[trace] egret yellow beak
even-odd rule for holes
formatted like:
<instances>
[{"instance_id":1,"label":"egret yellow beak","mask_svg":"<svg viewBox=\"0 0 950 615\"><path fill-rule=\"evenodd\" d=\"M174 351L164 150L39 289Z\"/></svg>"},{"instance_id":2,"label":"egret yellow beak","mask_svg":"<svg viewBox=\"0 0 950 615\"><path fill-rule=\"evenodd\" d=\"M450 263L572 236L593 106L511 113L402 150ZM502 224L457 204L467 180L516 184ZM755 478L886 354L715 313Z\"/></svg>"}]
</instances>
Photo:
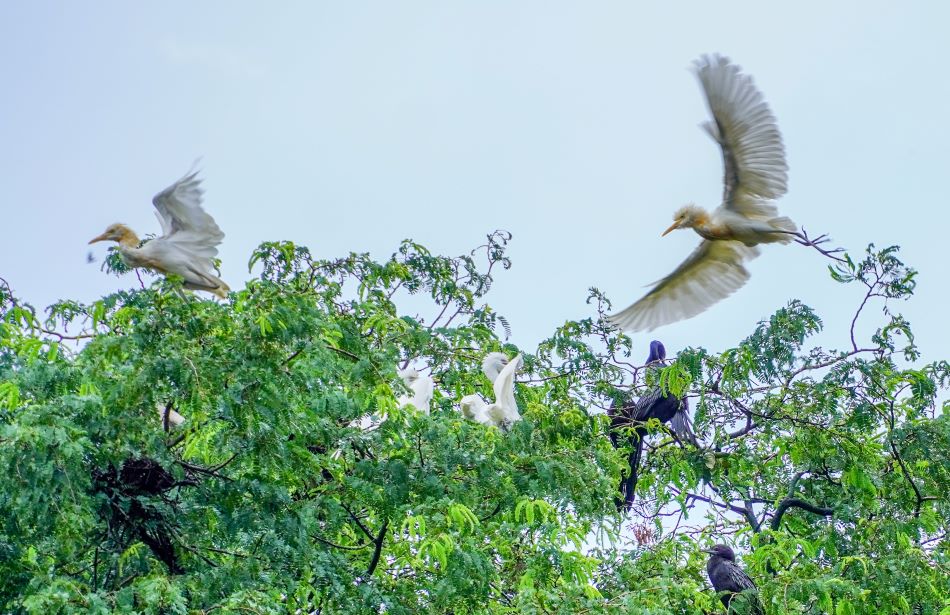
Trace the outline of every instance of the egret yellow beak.
<instances>
[{"instance_id":1,"label":"egret yellow beak","mask_svg":"<svg viewBox=\"0 0 950 615\"><path fill-rule=\"evenodd\" d=\"M95 243L100 241L104 241L108 240L107 233L104 233L90 240L87 245Z\"/></svg>"},{"instance_id":2,"label":"egret yellow beak","mask_svg":"<svg viewBox=\"0 0 950 615\"><path fill-rule=\"evenodd\" d=\"M661 234L661 238L662 236L666 236L668 234L672 231L678 228L680 224L680 220L677 220L667 229Z\"/></svg>"}]
</instances>

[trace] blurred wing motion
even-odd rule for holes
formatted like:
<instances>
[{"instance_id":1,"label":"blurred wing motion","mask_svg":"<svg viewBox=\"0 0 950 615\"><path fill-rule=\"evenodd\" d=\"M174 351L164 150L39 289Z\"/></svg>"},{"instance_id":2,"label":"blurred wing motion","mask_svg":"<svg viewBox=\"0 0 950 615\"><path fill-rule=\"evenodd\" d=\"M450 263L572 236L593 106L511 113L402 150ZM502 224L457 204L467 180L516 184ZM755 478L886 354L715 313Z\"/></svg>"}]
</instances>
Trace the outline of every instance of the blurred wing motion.
<instances>
[{"instance_id":1,"label":"blurred wing motion","mask_svg":"<svg viewBox=\"0 0 950 615\"><path fill-rule=\"evenodd\" d=\"M788 217L779 217L777 209L770 201L781 197L787 190L787 166L782 139L774 116L750 77L724 57L715 55L701 57L694 66L713 119L702 126L721 147L724 166L724 187L722 204L710 214L692 204L678 211L668 232L677 228L693 228L705 241L671 274L659 282L645 297L626 309L608 318L611 323L623 329L633 331L648 330L697 315L741 287L750 277L743 264L758 255L757 243L790 242L789 233L798 229Z\"/></svg>"},{"instance_id":2,"label":"blurred wing motion","mask_svg":"<svg viewBox=\"0 0 950 615\"><path fill-rule=\"evenodd\" d=\"M766 201L781 198L787 191L787 166L783 142L776 119L750 76L741 73L739 67L720 56L704 56L694 64L713 119L702 125L723 150L724 175L723 207L745 217L770 219L777 215L777 208Z\"/></svg>"},{"instance_id":3,"label":"blurred wing motion","mask_svg":"<svg viewBox=\"0 0 950 615\"><path fill-rule=\"evenodd\" d=\"M203 191L200 185L201 180L197 178L197 170L187 174L171 186L156 195L153 199L157 217L162 227L163 237L167 239L178 233L193 233L202 237L207 245L211 257L217 254L216 246L223 240L224 235L211 216L205 212L201 206Z\"/></svg>"},{"instance_id":4,"label":"blurred wing motion","mask_svg":"<svg viewBox=\"0 0 950 615\"><path fill-rule=\"evenodd\" d=\"M89 242L108 241L118 241L118 251L128 266L145 268L166 274L174 274L183 278L185 288L207 291L225 299L230 288L214 274L214 258L224 235L213 219L201 207L202 190L196 171L190 173L154 197L153 202L163 232L161 236L141 244L137 235L124 224L111 224L106 231Z\"/></svg>"},{"instance_id":5,"label":"blurred wing motion","mask_svg":"<svg viewBox=\"0 0 950 615\"><path fill-rule=\"evenodd\" d=\"M620 312L609 317L611 323L625 330L637 331L654 329L660 326L695 316L741 287L750 277L743 263L758 256L759 250L736 241L721 241L704 240L692 254L669 275L657 283L651 291L637 302Z\"/></svg>"},{"instance_id":6,"label":"blurred wing motion","mask_svg":"<svg viewBox=\"0 0 950 615\"><path fill-rule=\"evenodd\" d=\"M156 215L162 227L164 235L142 246L145 255L160 263L160 269L182 276L188 288L207 290L224 297L229 287L213 274L214 267L213 260L218 252L217 247L224 238L224 234L210 215L205 212L201 206L203 192L196 172L191 172L177 182L154 197L153 203L156 208Z\"/></svg>"}]
</instances>

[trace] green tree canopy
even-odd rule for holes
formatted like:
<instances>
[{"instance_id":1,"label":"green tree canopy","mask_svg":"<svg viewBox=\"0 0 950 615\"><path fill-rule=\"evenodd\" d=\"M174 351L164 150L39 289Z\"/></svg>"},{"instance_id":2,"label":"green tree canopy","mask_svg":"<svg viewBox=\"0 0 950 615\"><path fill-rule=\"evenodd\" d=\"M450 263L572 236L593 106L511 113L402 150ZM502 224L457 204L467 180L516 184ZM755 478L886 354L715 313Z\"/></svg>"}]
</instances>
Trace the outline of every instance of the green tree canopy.
<instances>
[{"instance_id":1,"label":"green tree canopy","mask_svg":"<svg viewBox=\"0 0 950 615\"><path fill-rule=\"evenodd\" d=\"M841 350L808 345L823 323L809 307L792 301L723 354L687 348L652 381L635 358L646 353L605 323L608 299L592 289L590 318L566 322L533 351L510 344L510 325L485 302L494 275L511 264L504 255L509 235L494 232L485 245L460 258L438 256L408 240L384 263L361 253L326 261L291 243L264 243L250 258L261 274L224 303L182 295L175 279L112 295L88 305L64 300L40 315L2 283L0 294L0 599L8 612L496 613L714 613L722 610L705 577L703 548L724 540L736 546L770 613L950 613L947 536L950 521L950 427L939 401L950 380L946 361L921 365L909 324L892 308L913 293L915 273L898 260L896 248L870 249L860 262L845 258L830 270L836 281L866 290L854 320L885 306L870 340L845 330ZM691 398L700 447L680 443L661 425L652 425L635 510L622 520L612 503L627 455L609 444L606 406L656 385ZM491 399L491 383L480 373L481 358L490 351L525 354L515 393L524 419L505 430L466 421L456 408L460 397L477 392ZM430 415L396 403L405 390L396 370L410 363L429 370L437 385ZM174 410L187 418L179 428L160 418ZM410 316L405 305L424 305Z\"/></svg>"}]
</instances>

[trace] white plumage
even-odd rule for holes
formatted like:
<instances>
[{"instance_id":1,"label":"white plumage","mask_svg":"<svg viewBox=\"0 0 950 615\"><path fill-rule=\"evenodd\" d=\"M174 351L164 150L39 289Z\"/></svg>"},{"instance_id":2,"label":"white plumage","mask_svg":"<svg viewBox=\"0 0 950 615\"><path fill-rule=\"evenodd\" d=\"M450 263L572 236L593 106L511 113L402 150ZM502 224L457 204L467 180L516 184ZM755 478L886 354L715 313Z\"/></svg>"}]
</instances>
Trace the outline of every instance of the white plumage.
<instances>
[{"instance_id":1,"label":"white plumage","mask_svg":"<svg viewBox=\"0 0 950 615\"><path fill-rule=\"evenodd\" d=\"M787 167L783 143L775 118L751 78L726 58L714 55L701 57L694 65L713 119L703 124L704 128L721 147L724 164L724 188L722 204L710 213L694 205L688 205L676 211L673 224L662 235L681 228L692 228L704 239L697 249L669 275L657 282L650 292L634 304L608 318L612 324L630 331L648 330L696 315L741 287L750 277L743 263L759 255L757 245L761 243L789 243L798 227L788 218L780 216L771 201L784 195L787 189Z\"/></svg>"},{"instance_id":2,"label":"white plumage","mask_svg":"<svg viewBox=\"0 0 950 615\"><path fill-rule=\"evenodd\" d=\"M225 299L230 288L214 274L213 258L218 254L217 247L225 236L211 216L204 211L201 205L203 192L196 172L190 172L181 179L155 196L153 202L163 234L139 247L139 238L131 229L122 224L111 224L104 233L92 239L89 243L108 240L119 242L118 250L125 262L131 267L145 268L182 277L186 288L210 292Z\"/></svg>"},{"instance_id":3,"label":"white plumage","mask_svg":"<svg viewBox=\"0 0 950 615\"><path fill-rule=\"evenodd\" d=\"M521 353L510 361L506 355L496 352L488 354L482 361L482 370L486 377L492 382L495 399L494 403L488 404L477 394L468 395L462 398L459 403L463 415L468 419L479 423L493 425L497 427L507 427L521 419L520 414L514 394L514 377L524 362Z\"/></svg>"},{"instance_id":4,"label":"white plumage","mask_svg":"<svg viewBox=\"0 0 950 615\"><path fill-rule=\"evenodd\" d=\"M159 403L156 407L163 429L164 429L166 422L166 413L167 415L167 424L170 429L178 427L182 425L186 422L186 418L169 406L167 408Z\"/></svg>"},{"instance_id":5,"label":"white plumage","mask_svg":"<svg viewBox=\"0 0 950 615\"><path fill-rule=\"evenodd\" d=\"M427 375L422 375L414 368L408 368L399 370L398 374L412 394L411 396L407 395L400 396L397 401L398 406L402 408L411 405L425 414L429 414L430 410L430 405L434 392L434 382L432 378Z\"/></svg>"}]
</instances>

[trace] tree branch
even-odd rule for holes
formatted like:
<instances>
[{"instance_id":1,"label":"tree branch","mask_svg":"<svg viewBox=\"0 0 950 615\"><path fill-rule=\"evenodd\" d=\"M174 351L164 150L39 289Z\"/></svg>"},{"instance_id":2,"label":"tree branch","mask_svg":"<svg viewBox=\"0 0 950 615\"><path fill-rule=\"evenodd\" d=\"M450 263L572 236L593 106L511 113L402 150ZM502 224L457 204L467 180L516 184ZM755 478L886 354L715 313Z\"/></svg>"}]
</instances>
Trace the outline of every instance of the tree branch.
<instances>
[{"instance_id":1,"label":"tree branch","mask_svg":"<svg viewBox=\"0 0 950 615\"><path fill-rule=\"evenodd\" d=\"M375 546L372 558L365 574L366 577L371 577L378 565L380 559L382 547L384 542L385 536L388 529L389 520L386 519L381 528L379 533L373 541Z\"/></svg>"},{"instance_id":2,"label":"tree branch","mask_svg":"<svg viewBox=\"0 0 950 615\"><path fill-rule=\"evenodd\" d=\"M773 517L771 524L771 529L776 532L779 528L783 517L789 508L799 508L817 515L828 516L832 516L834 512L832 508L821 507L798 498L787 497L780 502Z\"/></svg>"}]
</instances>

